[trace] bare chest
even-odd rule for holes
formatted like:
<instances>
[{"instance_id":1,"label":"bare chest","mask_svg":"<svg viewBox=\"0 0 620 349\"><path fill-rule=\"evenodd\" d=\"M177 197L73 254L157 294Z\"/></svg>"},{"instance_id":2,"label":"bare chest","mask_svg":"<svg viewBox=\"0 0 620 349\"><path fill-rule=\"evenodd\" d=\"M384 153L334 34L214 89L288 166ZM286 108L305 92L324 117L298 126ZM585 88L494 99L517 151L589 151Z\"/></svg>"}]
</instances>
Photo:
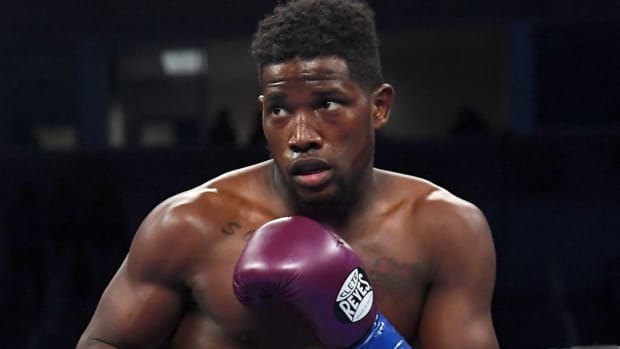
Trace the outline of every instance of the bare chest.
<instances>
[{"instance_id":1,"label":"bare chest","mask_svg":"<svg viewBox=\"0 0 620 349\"><path fill-rule=\"evenodd\" d=\"M197 260L194 273L190 281L190 300L187 313L180 324L174 339L176 348L220 348L321 348L316 343L309 328L288 309L284 308L266 310L260 313L250 312L239 303L233 293L232 278L234 267L249 234L242 229L236 229L234 233L223 237L210 252ZM404 337L412 339L415 335L429 278L427 264L422 253L417 252L418 244L410 239L398 241L400 234L395 234L391 239L362 239L349 241L351 245L364 261L367 272L371 280L380 311L386 316Z\"/></svg>"},{"instance_id":2,"label":"bare chest","mask_svg":"<svg viewBox=\"0 0 620 349\"><path fill-rule=\"evenodd\" d=\"M394 222L395 223L380 223L374 224L370 223L366 225L370 232L367 236L359 239L350 239L349 243L365 263L365 268L371 281L380 310L404 337L409 339L415 337L423 306L424 299L431 279L430 261L425 251L424 240L417 238L413 227Z\"/></svg>"}]
</instances>

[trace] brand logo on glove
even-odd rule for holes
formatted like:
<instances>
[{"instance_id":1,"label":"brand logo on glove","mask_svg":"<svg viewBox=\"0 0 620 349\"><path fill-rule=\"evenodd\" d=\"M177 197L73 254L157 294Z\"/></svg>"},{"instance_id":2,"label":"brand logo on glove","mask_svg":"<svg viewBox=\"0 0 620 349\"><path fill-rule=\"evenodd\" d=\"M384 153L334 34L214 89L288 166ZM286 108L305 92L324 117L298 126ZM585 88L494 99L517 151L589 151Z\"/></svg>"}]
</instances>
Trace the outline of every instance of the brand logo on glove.
<instances>
[{"instance_id":1,"label":"brand logo on glove","mask_svg":"<svg viewBox=\"0 0 620 349\"><path fill-rule=\"evenodd\" d=\"M351 272L341 287L336 300L335 311L338 319L343 322L356 322L362 319L369 313L372 308L373 302L373 291L367 275L363 269L358 267Z\"/></svg>"}]
</instances>

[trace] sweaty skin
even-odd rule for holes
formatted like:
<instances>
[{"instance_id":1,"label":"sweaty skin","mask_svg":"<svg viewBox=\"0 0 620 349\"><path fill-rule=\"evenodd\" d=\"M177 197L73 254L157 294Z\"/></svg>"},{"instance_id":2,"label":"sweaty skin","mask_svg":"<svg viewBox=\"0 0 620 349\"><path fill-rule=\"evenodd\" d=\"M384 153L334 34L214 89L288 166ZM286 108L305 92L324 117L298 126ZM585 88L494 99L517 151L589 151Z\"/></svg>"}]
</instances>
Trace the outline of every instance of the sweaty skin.
<instances>
[{"instance_id":1,"label":"sweaty skin","mask_svg":"<svg viewBox=\"0 0 620 349\"><path fill-rule=\"evenodd\" d=\"M138 230L125 260L105 291L90 323L81 338L77 348L154 348L168 340L173 348L321 348L302 320L285 308L253 313L243 307L234 296L232 286L233 270L246 241L256 228L274 218L292 215L307 215L330 227L347 241L364 262L375 291L379 309L405 338L418 349L493 349L498 347L491 319L490 305L495 275L495 255L490 231L483 214L473 205L423 179L373 168L374 131L387 123L393 96L392 87L384 84L371 91L364 91L350 77L345 61L333 56L308 60L294 60L264 67L261 79L263 94L259 99L263 108L263 126L272 156L271 160L227 173L204 184L168 199L155 208L145 219Z\"/></svg>"}]
</instances>

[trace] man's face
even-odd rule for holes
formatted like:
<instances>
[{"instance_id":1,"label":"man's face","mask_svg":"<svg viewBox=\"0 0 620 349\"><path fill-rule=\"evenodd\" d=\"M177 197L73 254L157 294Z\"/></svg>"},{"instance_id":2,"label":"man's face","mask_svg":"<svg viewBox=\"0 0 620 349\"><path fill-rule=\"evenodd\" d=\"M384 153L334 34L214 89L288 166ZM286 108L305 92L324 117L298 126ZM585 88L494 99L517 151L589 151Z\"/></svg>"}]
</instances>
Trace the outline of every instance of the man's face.
<instances>
[{"instance_id":1,"label":"man's face","mask_svg":"<svg viewBox=\"0 0 620 349\"><path fill-rule=\"evenodd\" d=\"M350 76L346 61L336 57L321 57L313 59L303 60L297 59L264 67L262 73L262 87L263 95L259 97L263 114L263 127L270 151L276 165L276 183L283 186L300 202L310 204L335 200L356 190L363 178L367 178L371 175L374 146L374 130L385 122L376 122L370 114L374 111L373 94L369 95Z\"/></svg>"}]
</instances>

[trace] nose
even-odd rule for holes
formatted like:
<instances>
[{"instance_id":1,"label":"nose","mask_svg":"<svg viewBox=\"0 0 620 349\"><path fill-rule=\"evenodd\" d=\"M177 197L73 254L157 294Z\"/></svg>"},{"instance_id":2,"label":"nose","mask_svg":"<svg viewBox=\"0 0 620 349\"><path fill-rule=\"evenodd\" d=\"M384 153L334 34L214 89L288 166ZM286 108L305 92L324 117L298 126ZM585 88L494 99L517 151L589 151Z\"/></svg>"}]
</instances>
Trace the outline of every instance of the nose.
<instances>
[{"instance_id":1,"label":"nose","mask_svg":"<svg viewBox=\"0 0 620 349\"><path fill-rule=\"evenodd\" d=\"M312 113L298 112L293 119L292 127L293 127L291 136L288 143L290 150L296 153L304 153L314 149L320 149L323 145L323 140L320 134L315 121L315 117Z\"/></svg>"}]
</instances>

